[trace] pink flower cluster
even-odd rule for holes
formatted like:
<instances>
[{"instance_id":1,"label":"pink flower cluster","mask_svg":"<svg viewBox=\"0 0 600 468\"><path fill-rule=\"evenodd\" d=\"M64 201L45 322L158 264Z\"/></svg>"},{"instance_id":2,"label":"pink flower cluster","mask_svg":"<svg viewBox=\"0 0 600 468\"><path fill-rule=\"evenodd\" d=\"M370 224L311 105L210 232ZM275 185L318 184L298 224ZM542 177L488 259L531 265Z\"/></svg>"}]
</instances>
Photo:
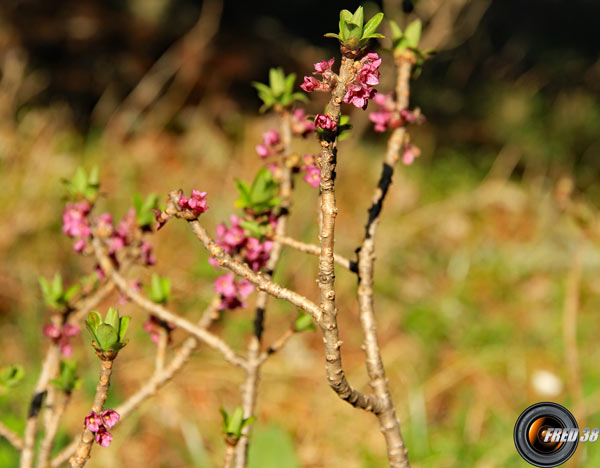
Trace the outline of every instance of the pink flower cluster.
<instances>
[{"instance_id":1,"label":"pink flower cluster","mask_svg":"<svg viewBox=\"0 0 600 468\"><path fill-rule=\"evenodd\" d=\"M305 175L303 178L303 180L313 187L315 188L319 186L320 180L320 169L316 166L315 161L315 157L311 154L308 153L303 156L303 160L304 164L301 168L301 170L305 171Z\"/></svg>"},{"instance_id":2,"label":"pink flower cluster","mask_svg":"<svg viewBox=\"0 0 600 468\"><path fill-rule=\"evenodd\" d=\"M223 223L218 225L216 231L217 235L216 243L224 249L230 255L239 257L255 271L259 270L268 262L274 242L267 240L262 242L256 238L246 236L244 229L240 224L241 219L233 214L230 218L230 227ZM233 309L243 306L243 300L253 291L253 286L246 280L235 282L233 274L227 274L215 279L214 290L222 295L221 309ZM211 257L208 261L217 268L218 262ZM277 221L275 217L270 217L270 224L276 226Z\"/></svg>"},{"instance_id":3,"label":"pink flower cluster","mask_svg":"<svg viewBox=\"0 0 600 468\"><path fill-rule=\"evenodd\" d=\"M305 137L316 130L316 127L313 121L307 120L307 116L306 112L302 109L296 109L293 111L291 123L292 134L301 136Z\"/></svg>"},{"instance_id":4,"label":"pink flower cluster","mask_svg":"<svg viewBox=\"0 0 600 468\"><path fill-rule=\"evenodd\" d=\"M143 324L143 329L150 334L150 338L155 344L159 343L160 336L159 331L162 327L166 331L170 342L170 332L175 329L175 325L164 321L152 314L150 314L149 319Z\"/></svg>"},{"instance_id":5,"label":"pink flower cluster","mask_svg":"<svg viewBox=\"0 0 600 468\"><path fill-rule=\"evenodd\" d=\"M273 245L272 241L268 241L261 242L257 239L252 237L247 237L240 223L241 219L233 214L230 218L231 227L223 223L219 224L216 229L217 237L216 241L229 255L240 255L249 266L256 272L265 265L269 258ZM276 218L271 218L270 223L276 225ZM217 267L217 263L211 258L211 264Z\"/></svg>"},{"instance_id":6,"label":"pink flower cluster","mask_svg":"<svg viewBox=\"0 0 600 468\"><path fill-rule=\"evenodd\" d=\"M273 154L275 154L281 151L280 145L279 144L281 140L279 133L275 130L271 129L263 134L263 143L255 147L257 153L260 157L264 159Z\"/></svg>"},{"instance_id":7,"label":"pink flower cluster","mask_svg":"<svg viewBox=\"0 0 600 468\"><path fill-rule=\"evenodd\" d=\"M324 129L333 131L337 128L337 124L335 120L332 119L326 115L318 113L315 117L314 124L315 122L316 127Z\"/></svg>"},{"instance_id":8,"label":"pink flower cluster","mask_svg":"<svg viewBox=\"0 0 600 468\"><path fill-rule=\"evenodd\" d=\"M190 210L197 216L198 216L208 210L207 201L206 197L208 192L201 192L197 190L192 190L190 198L188 198L183 194L181 194L179 199L178 204L181 208Z\"/></svg>"},{"instance_id":9,"label":"pink flower cluster","mask_svg":"<svg viewBox=\"0 0 600 468\"><path fill-rule=\"evenodd\" d=\"M111 443L113 438L111 433L107 430L112 428L120 419L120 415L114 410L105 410L99 415L94 411L92 411L85 417L84 422L86 428L95 434L95 439L98 444L103 447L108 447Z\"/></svg>"},{"instance_id":10,"label":"pink flower cluster","mask_svg":"<svg viewBox=\"0 0 600 468\"><path fill-rule=\"evenodd\" d=\"M421 123L422 117L407 109L398 109L392 93L388 94L377 94L374 99L375 102L379 107L378 111L370 113L369 118L374 124L374 130L378 132L383 132L406 125L408 123Z\"/></svg>"},{"instance_id":11,"label":"pink flower cluster","mask_svg":"<svg viewBox=\"0 0 600 468\"><path fill-rule=\"evenodd\" d=\"M356 107L366 109L369 99L375 98L376 91L372 86L379 84L380 73L378 70L382 60L377 53L372 52L365 55L359 62L360 68L357 73L353 82L349 84L343 99L344 103L352 104Z\"/></svg>"},{"instance_id":12,"label":"pink flower cluster","mask_svg":"<svg viewBox=\"0 0 600 468\"><path fill-rule=\"evenodd\" d=\"M129 245L134 241L137 228L136 213L135 209L131 208L119 223L115 229L111 213L104 213L99 216L96 221L96 228L99 235L107 239L109 249L109 253L112 257L120 250ZM156 259L152 251L152 245L144 240L139 246L140 250L141 259L144 265L148 266L156 264Z\"/></svg>"},{"instance_id":13,"label":"pink flower cluster","mask_svg":"<svg viewBox=\"0 0 600 468\"><path fill-rule=\"evenodd\" d=\"M78 335L81 329L76 325L67 323L60 327L55 324L49 324L43 328L43 333L54 341L58 345L61 352L66 358L72 355L72 346L69 339Z\"/></svg>"},{"instance_id":14,"label":"pink flower cluster","mask_svg":"<svg viewBox=\"0 0 600 468\"><path fill-rule=\"evenodd\" d=\"M235 279L234 274L230 272L223 275L217 278L214 283L214 291L221 295L221 302L219 306L220 310L228 309L232 310L241 307L245 307L244 299L245 299L253 292L254 288L252 284L247 280L243 279L236 282Z\"/></svg>"},{"instance_id":15,"label":"pink flower cluster","mask_svg":"<svg viewBox=\"0 0 600 468\"><path fill-rule=\"evenodd\" d=\"M73 249L78 253L82 252L87 245L87 241L91 236L91 228L88 216L91 210L91 204L87 201L81 201L83 202L72 203L68 203L63 213L63 221L62 232L68 236L76 239Z\"/></svg>"},{"instance_id":16,"label":"pink flower cluster","mask_svg":"<svg viewBox=\"0 0 600 468\"><path fill-rule=\"evenodd\" d=\"M331 87L332 82L334 77L337 76L331 69L336 59L333 58L327 61L322 61L314 64L315 71L312 75L321 75L322 79L321 81L311 76L305 76L301 87L305 92L322 91L328 91Z\"/></svg>"}]
</instances>

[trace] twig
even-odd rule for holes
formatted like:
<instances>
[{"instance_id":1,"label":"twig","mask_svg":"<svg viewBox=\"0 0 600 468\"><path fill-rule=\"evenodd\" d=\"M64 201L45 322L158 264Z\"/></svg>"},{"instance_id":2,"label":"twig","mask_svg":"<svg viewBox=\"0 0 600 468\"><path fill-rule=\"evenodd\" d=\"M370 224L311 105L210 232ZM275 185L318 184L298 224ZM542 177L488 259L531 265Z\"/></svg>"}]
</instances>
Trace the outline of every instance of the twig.
<instances>
[{"instance_id":1,"label":"twig","mask_svg":"<svg viewBox=\"0 0 600 468\"><path fill-rule=\"evenodd\" d=\"M250 281L258 290L267 292L271 296L284 300L296 306L311 315L316 322L319 322L321 318L321 310L318 305L306 297L288 289L270 280L262 273L253 271L247 264L239 262L226 253L224 249L213 240L202 226L197 219L187 220L196 236L202 243L212 257L216 259L219 265ZM178 192L174 191L169 194L170 198L170 202L167 208L168 214L178 216L185 219L177 206Z\"/></svg>"},{"instance_id":2,"label":"twig","mask_svg":"<svg viewBox=\"0 0 600 468\"><path fill-rule=\"evenodd\" d=\"M60 352L58 346L53 343L50 347L43 362L41 371L30 403L29 410L24 433L23 444L20 461L20 468L31 468L33 464L35 439L36 438L39 414L46 394L49 381L53 378L56 373L58 368Z\"/></svg>"},{"instance_id":3,"label":"twig","mask_svg":"<svg viewBox=\"0 0 600 468\"><path fill-rule=\"evenodd\" d=\"M19 435L0 422L0 436L5 438L12 446L18 450L22 450L23 446L23 441Z\"/></svg>"},{"instance_id":4,"label":"twig","mask_svg":"<svg viewBox=\"0 0 600 468\"><path fill-rule=\"evenodd\" d=\"M199 341L196 337L190 336L185 340L167 366L160 373L154 373L152 377L135 393L114 410L120 415L119 423L126 416L138 407L144 401L155 394L162 387L172 379L176 373L180 371L188 360L194 350L198 347ZM202 328L208 328L218 316L218 307L220 303L220 297L216 296L207 308L198 324ZM50 464L51 468L58 468L68 460L75 451L78 444L78 439L76 439L53 458Z\"/></svg>"},{"instance_id":5,"label":"twig","mask_svg":"<svg viewBox=\"0 0 600 468\"><path fill-rule=\"evenodd\" d=\"M149 300L144 297L128 284L127 280L116 271L107 255L104 252L99 240L95 237L92 242L94 247L96 257L102 269L112 278L119 290L142 308L155 315L164 321L169 322L195 336L210 347L218 351L223 355L227 362L242 368L246 368L246 360L235 353L233 349L219 337L181 317L173 313L164 307Z\"/></svg>"},{"instance_id":6,"label":"twig","mask_svg":"<svg viewBox=\"0 0 600 468\"><path fill-rule=\"evenodd\" d=\"M400 430L400 426L395 414L395 409L392 401L379 346L374 312L373 287L375 252L375 235L384 200L392 181L394 165L398 161L405 134L405 127L394 129L389 139L381 176L373 197L372 204L368 211L368 218L365 229L365 237L358 253L358 269L359 283L357 295L361 325L365 336L364 348L366 356L366 365L371 387L382 403L381 411L377 412L380 428L385 438L389 463L392 468L409 468L407 453ZM398 72L396 90L396 103L398 109L405 109L408 105L411 62L409 57L401 55L396 57Z\"/></svg>"},{"instance_id":7,"label":"twig","mask_svg":"<svg viewBox=\"0 0 600 468\"><path fill-rule=\"evenodd\" d=\"M166 355L167 346L169 337L167 331L163 327L159 327L158 333L159 335L155 359L155 373L159 373L164 367Z\"/></svg>"},{"instance_id":8,"label":"twig","mask_svg":"<svg viewBox=\"0 0 600 468\"><path fill-rule=\"evenodd\" d=\"M46 468L49 464L49 458L53 445L59 426L60 421L69 402L70 398L70 394L61 391L57 396L59 401L54 403L54 408L50 415L45 428L45 433L39 449L37 467L40 468Z\"/></svg>"},{"instance_id":9,"label":"twig","mask_svg":"<svg viewBox=\"0 0 600 468\"><path fill-rule=\"evenodd\" d=\"M224 464L223 463L224 468L231 468L233 465L234 458L236 451L236 445L228 442L227 441L226 446Z\"/></svg>"},{"instance_id":10,"label":"twig","mask_svg":"<svg viewBox=\"0 0 600 468\"><path fill-rule=\"evenodd\" d=\"M282 244L295 249L301 252L308 253L316 256L320 256L320 246L303 242L287 236L276 236L274 239ZM357 267L356 262L350 260L343 256L338 254L334 254L334 261L341 266L353 272L357 272Z\"/></svg>"},{"instance_id":11,"label":"twig","mask_svg":"<svg viewBox=\"0 0 600 468\"><path fill-rule=\"evenodd\" d=\"M580 300L581 275L583 250L582 245L577 245L573 260L573 262L567 277L567 283L563 314L563 335L565 355L565 365L567 372L567 381L569 393L573 401L573 411L581 427L585 427L585 405L582 381L581 370L577 340L577 318ZM579 466L581 460L580 455L576 455L572 464L573 467Z\"/></svg>"},{"instance_id":12,"label":"twig","mask_svg":"<svg viewBox=\"0 0 600 468\"><path fill-rule=\"evenodd\" d=\"M101 414L107 397L110 384L110 380L112 373L113 363L113 359L101 359L101 363L98 383L92 409L96 414ZM82 468L90 457L91 450L94 442L95 435L91 430L86 427L82 431L81 437L74 454L69 461L72 468Z\"/></svg>"},{"instance_id":13,"label":"twig","mask_svg":"<svg viewBox=\"0 0 600 468\"><path fill-rule=\"evenodd\" d=\"M259 359L261 348L266 310L269 295L264 291L260 291L257 298L254 325L254 332L250 340L247 357L248 365L246 378L242 392L242 406L245 419L251 418L254 414L257 399L258 387L260 376L260 367L262 363ZM280 207L281 213L277 221L276 236L285 236L287 229L287 223L292 201L292 172L287 162L291 149L291 125L289 112L284 109L281 116L281 131L283 151L281 157L281 177L279 187ZM247 453L250 433L252 428L252 423L245 426L235 448L235 468L245 468L247 461ZM271 252L265 268L265 277L270 280L279 262L282 250L282 243L275 238Z\"/></svg>"},{"instance_id":14,"label":"twig","mask_svg":"<svg viewBox=\"0 0 600 468\"><path fill-rule=\"evenodd\" d=\"M267 347L265 351L263 351L259 357L259 362L261 365L273 354L279 351L284 347L287 342L296 332L292 327L283 333L277 340Z\"/></svg>"},{"instance_id":15,"label":"twig","mask_svg":"<svg viewBox=\"0 0 600 468\"><path fill-rule=\"evenodd\" d=\"M334 247L335 233L335 219L337 212L335 193L335 174L337 150L337 136L331 132L322 134L320 138L321 152L318 161L321 170L320 179L320 190L321 196L320 211L322 220L319 234L320 250L318 270L318 279L322 317L319 324L323 334L325 347L326 369L329 385L338 395L342 399L354 406L377 413L381 408L381 402L377 396L364 394L353 388L348 382L343 369L340 348L342 343L339 338L339 332L337 322L337 311L335 301ZM340 117L340 106L348 84L354 79L355 71L353 58L343 55L338 82L332 93L326 111L326 115L338 124Z\"/></svg>"}]
</instances>

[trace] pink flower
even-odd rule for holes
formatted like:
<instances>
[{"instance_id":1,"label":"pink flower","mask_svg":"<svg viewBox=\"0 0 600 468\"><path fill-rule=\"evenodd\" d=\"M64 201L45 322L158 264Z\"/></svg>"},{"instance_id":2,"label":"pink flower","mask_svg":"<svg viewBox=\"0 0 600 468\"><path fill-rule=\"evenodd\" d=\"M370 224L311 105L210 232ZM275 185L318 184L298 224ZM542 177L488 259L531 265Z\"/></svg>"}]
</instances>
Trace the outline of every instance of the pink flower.
<instances>
[{"instance_id":1,"label":"pink flower","mask_svg":"<svg viewBox=\"0 0 600 468\"><path fill-rule=\"evenodd\" d=\"M390 122L392 117L392 113L384 110L385 111L372 112L369 114L369 118L374 124L374 130L378 132L385 132L389 127Z\"/></svg>"},{"instance_id":2,"label":"pink flower","mask_svg":"<svg viewBox=\"0 0 600 468\"><path fill-rule=\"evenodd\" d=\"M241 298L244 299L248 297L254 290L254 286L247 280L240 280L237 284L237 286L238 292Z\"/></svg>"},{"instance_id":3,"label":"pink flower","mask_svg":"<svg viewBox=\"0 0 600 468\"><path fill-rule=\"evenodd\" d=\"M101 446L103 447L107 447L111 444L113 437L110 432L108 432L106 428L103 426L101 426L96 433L95 438L96 442Z\"/></svg>"},{"instance_id":4,"label":"pink flower","mask_svg":"<svg viewBox=\"0 0 600 468\"><path fill-rule=\"evenodd\" d=\"M245 250L244 257L247 262L254 271L257 271L265 265L269 258L273 243L272 241L265 241L261 243L258 239L252 237L247 239Z\"/></svg>"},{"instance_id":5,"label":"pink flower","mask_svg":"<svg viewBox=\"0 0 600 468\"><path fill-rule=\"evenodd\" d=\"M220 310L228 309L232 310L245 305L243 301L246 298L252 293L254 288L250 282L246 280L241 280L235 283L233 273L228 273L216 279L214 286L215 292L221 294L221 302L219 306Z\"/></svg>"},{"instance_id":6,"label":"pink flower","mask_svg":"<svg viewBox=\"0 0 600 468\"><path fill-rule=\"evenodd\" d=\"M273 129L268 131L263 134L263 143L268 146L273 146L277 145L280 141L280 137L279 133L275 130L274 131Z\"/></svg>"},{"instance_id":7,"label":"pink flower","mask_svg":"<svg viewBox=\"0 0 600 468\"><path fill-rule=\"evenodd\" d=\"M421 152L419 148L411 144L407 144L406 146L405 144L404 150L402 156L402 160L405 165L411 165L414 161L415 158L420 156Z\"/></svg>"},{"instance_id":8,"label":"pink flower","mask_svg":"<svg viewBox=\"0 0 600 468\"><path fill-rule=\"evenodd\" d=\"M152 246L150 243L146 242L142 242L140 246L141 253L141 257L144 264L144 265L149 266L153 265L156 263L156 259L152 251Z\"/></svg>"},{"instance_id":9,"label":"pink flower","mask_svg":"<svg viewBox=\"0 0 600 468\"><path fill-rule=\"evenodd\" d=\"M260 145L256 145L255 149L258 155L262 158L266 158L271 154L269 149L267 145L263 144L258 144Z\"/></svg>"},{"instance_id":10,"label":"pink flower","mask_svg":"<svg viewBox=\"0 0 600 468\"><path fill-rule=\"evenodd\" d=\"M68 323L66 323L63 327L62 332L65 337L72 337L77 336L80 332L80 327L74 324Z\"/></svg>"},{"instance_id":11,"label":"pink flower","mask_svg":"<svg viewBox=\"0 0 600 468\"><path fill-rule=\"evenodd\" d=\"M73 244L73 251L77 253L80 253L84 251L87 245L86 239L80 238Z\"/></svg>"},{"instance_id":12,"label":"pink flower","mask_svg":"<svg viewBox=\"0 0 600 468\"><path fill-rule=\"evenodd\" d=\"M303 179L305 181L310 185L315 188L319 186L320 180L320 172L319 168L315 165L308 165L301 167L306 173Z\"/></svg>"},{"instance_id":13,"label":"pink flower","mask_svg":"<svg viewBox=\"0 0 600 468\"><path fill-rule=\"evenodd\" d=\"M208 210L206 195L207 195L207 192L201 192L197 190L192 190L191 195L189 199L183 194L181 194L177 204L182 208L191 210L197 216L203 213Z\"/></svg>"},{"instance_id":14,"label":"pink flower","mask_svg":"<svg viewBox=\"0 0 600 468\"><path fill-rule=\"evenodd\" d=\"M303 83L299 86L306 92L312 92L321 88L321 83L315 78L311 76L306 76L305 75Z\"/></svg>"},{"instance_id":15,"label":"pink flower","mask_svg":"<svg viewBox=\"0 0 600 468\"><path fill-rule=\"evenodd\" d=\"M54 343L58 346L61 352L64 356L69 357L72 353L72 346L69 339L80 334L80 328L76 325L67 323L60 327L55 324L46 325L43 329L43 333L47 336L52 339Z\"/></svg>"},{"instance_id":16,"label":"pink flower","mask_svg":"<svg viewBox=\"0 0 600 468\"><path fill-rule=\"evenodd\" d=\"M300 135L305 138L309 133L316 131L316 127L313 121L306 119L306 112L302 109L295 109L292 115L292 119L291 126L293 135Z\"/></svg>"},{"instance_id":17,"label":"pink flower","mask_svg":"<svg viewBox=\"0 0 600 468\"><path fill-rule=\"evenodd\" d=\"M280 165L276 162L272 162L274 163L267 164L266 168L267 168L275 178L280 177L281 171Z\"/></svg>"},{"instance_id":18,"label":"pink flower","mask_svg":"<svg viewBox=\"0 0 600 468\"><path fill-rule=\"evenodd\" d=\"M156 344L158 344L160 339L159 328L166 330L170 342L170 332L175 329L175 325L164 321L160 319L155 315L151 314L148 319L143 325L143 329L150 334L151 340Z\"/></svg>"},{"instance_id":19,"label":"pink flower","mask_svg":"<svg viewBox=\"0 0 600 468\"><path fill-rule=\"evenodd\" d=\"M358 81L363 85L375 85L379 84L379 80L380 74L378 69L381 64L382 60L377 53L368 53L363 60L364 62L358 76Z\"/></svg>"},{"instance_id":20,"label":"pink flower","mask_svg":"<svg viewBox=\"0 0 600 468\"><path fill-rule=\"evenodd\" d=\"M111 429L118 422L120 418L120 416L116 411L112 410L109 409L102 412L101 417L101 419L107 429Z\"/></svg>"},{"instance_id":21,"label":"pink flower","mask_svg":"<svg viewBox=\"0 0 600 468\"><path fill-rule=\"evenodd\" d=\"M366 109L368 104L368 100L374 97L376 93L374 89L364 85L353 85L348 88L343 100L345 103L352 104L356 107Z\"/></svg>"},{"instance_id":22,"label":"pink flower","mask_svg":"<svg viewBox=\"0 0 600 468\"><path fill-rule=\"evenodd\" d=\"M220 294L226 298L232 297L236 297L237 293L236 286L234 280L234 273L228 273L216 278L214 285L214 291Z\"/></svg>"},{"instance_id":23,"label":"pink flower","mask_svg":"<svg viewBox=\"0 0 600 468\"><path fill-rule=\"evenodd\" d=\"M317 63L314 64L314 66L316 73L322 74L330 70L333 65L335 61L335 58L333 58L327 61L321 61Z\"/></svg>"},{"instance_id":24,"label":"pink flower","mask_svg":"<svg viewBox=\"0 0 600 468\"><path fill-rule=\"evenodd\" d=\"M54 339L58 339L61 335L61 328L54 324L51 324L46 326L43 329L43 333L48 337Z\"/></svg>"},{"instance_id":25,"label":"pink flower","mask_svg":"<svg viewBox=\"0 0 600 468\"><path fill-rule=\"evenodd\" d=\"M327 116L323 114L317 114L314 121L316 126L323 129L332 130L332 131L336 129L337 125L337 124L334 120Z\"/></svg>"},{"instance_id":26,"label":"pink flower","mask_svg":"<svg viewBox=\"0 0 600 468\"><path fill-rule=\"evenodd\" d=\"M309 153L305 153L302 157L302 159L305 165L314 165L315 163L315 157L313 154Z\"/></svg>"},{"instance_id":27,"label":"pink flower","mask_svg":"<svg viewBox=\"0 0 600 468\"><path fill-rule=\"evenodd\" d=\"M103 281L106 277L106 275L103 269L98 265L96 265L95 270L97 277L99 281Z\"/></svg>"},{"instance_id":28,"label":"pink flower","mask_svg":"<svg viewBox=\"0 0 600 468\"><path fill-rule=\"evenodd\" d=\"M83 202L67 204L67 205L63 213L63 223L62 232L71 237L88 237L91 233L89 221L87 217L91 209L90 203L86 201Z\"/></svg>"},{"instance_id":29,"label":"pink flower","mask_svg":"<svg viewBox=\"0 0 600 468\"><path fill-rule=\"evenodd\" d=\"M93 432L98 432L103 423L101 417L97 415L96 411L92 411L85 417L84 421L85 427L89 430Z\"/></svg>"},{"instance_id":30,"label":"pink flower","mask_svg":"<svg viewBox=\"0 0 600 468\"><path fill-rule=\"evenodd\" d=\"M241 246L245 241L245 234L243 229L238 223L242 220L233 214L230 218L231 227L228 228L225 223L221 223L216 227L217 239L217 244L224 248L230 254L237 248Z\"/></svg>"}]
</instances>

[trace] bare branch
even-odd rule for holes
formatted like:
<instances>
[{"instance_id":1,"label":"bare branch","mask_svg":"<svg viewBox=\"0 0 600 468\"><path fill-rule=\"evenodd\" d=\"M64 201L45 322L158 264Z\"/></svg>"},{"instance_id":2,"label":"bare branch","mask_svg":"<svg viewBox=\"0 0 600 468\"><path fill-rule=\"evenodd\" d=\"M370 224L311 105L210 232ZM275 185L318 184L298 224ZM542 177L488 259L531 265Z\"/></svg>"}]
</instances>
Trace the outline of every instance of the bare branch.
<instances>
[{"instance_id":1,"label":"bare branch","mask_svg":"<svg viewBox=\"0 0 600 468\"><path fill-rule=\"evenodd\" d=\"M18 450L22 450L23 446L23 441L18 434L13 431L0 422L0 436L5 438L12 446Z\"/></svg>"},{"instance_id":2,"label":"bare branch","mask_svg":"<svg viewBox=\"0 0 600 468\"><path fill-rule=\"evenodd\" d=\"M169 322L195 336L210 347L220 352L229 363L245 369L247 364L244 358L240 357L227 343L217 336L166 309L164 306L155 303L147 299L128 284L127 280L116 271L107 255L105 254L98 238L92 240L96 256L101 267L112 279L120 291L134 302L144 309L165 321Z\"/></svg>"},{"instance_id":3,"label":"bare branch","mask_svg":"<svg viewBox=\"0 0 600 468\"><path fill-rule=\"evenodd\" d=\"M293 248L301 252L308 253L316 256L320 256L320 246L303 242L287 236L276 236L275 240L286 246ZM356 263L339 254L334 254L334 262L351 271L356 272L357 268Z\"/></svg>"}]
</instances>

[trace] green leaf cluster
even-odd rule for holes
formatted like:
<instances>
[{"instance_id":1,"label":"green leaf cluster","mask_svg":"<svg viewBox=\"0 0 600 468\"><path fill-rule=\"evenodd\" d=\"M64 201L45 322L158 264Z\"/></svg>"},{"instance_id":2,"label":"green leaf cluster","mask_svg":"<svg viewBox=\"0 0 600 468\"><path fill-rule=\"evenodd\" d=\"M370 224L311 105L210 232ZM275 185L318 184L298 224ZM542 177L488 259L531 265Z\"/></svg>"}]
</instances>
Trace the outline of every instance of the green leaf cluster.
<instances>
[{"instance_id":1,"label":"green leaf cluster","mask_svg":"<svg viewBox=\"0 0 600 468\"><path fill-rule=\"evenodd\" d=\"M67 289L63 291L63 282L60 274L56 273L51 282L50 282L43 277L38 277L38 279L43 296L45 304L56 309L63 307L68 306L69 302L79 290L80 286L77 284L73 285Z\"/></svg>"},{"instance_id":2,"label":"green leaf cluster","mask_svg":"<svg viewBox=\"0 0 600 468\"><path fill-rule=\"evenodd\" d=\"M269 211L280 204L280 200L278 196L278 183L274 178L269 170L265 168L261 168L257 173L251 186L243 181L236 179L235 184L240 196L235 203L235 206L251 212L256 215L259 215ZM247 229L251 229L250 224Z\"/></svg>"},{"instance_id":3,"label":"green leaf cluster","mask_svg":"<svg viewBox=\"0 0 600 468\"><path fill-rule=\"evenodd\" d=\"M243 417L243 409L237 406L230 416L223 407L220 411L223 417L223 430L227 437L236 440L240 439L243 428L252 423L255 419L254 417L246 418Z\"/></svg>"},{"instance_id":4,"label":"green leaf cluster","mask_svg":"<svg viewBox=\"0 0 600 468\"><path fill-rule=\"evenodd\" d=\"M94 340L94 346L105 352L117 352L127 344L128 340L125 340L124 337L131 319L131 316L119 316L119 312L115 309L110 307L103 322L100 312L94 311L90 312L86 321L86 326Z\"/></svg>"},{"instance_id":5,"label":"green leaf cluster","mask_svg":"<svg viewBox=\"0 0 600 468\"><path fill-rule=\"evenodd\" d=\"M152 210L158 208L158 201L159 197L155 194L151 194L146 197L146 199L143 199L140 194L136 193L133 198L134 207L136 212L136 223L142 228L152 226L155 220L155 215Z\"/></svg>"},{"instance_id":6,"label":"green leaf cluster","mask_svg":"<svg viewBox=\"0 0 600 468\"><path fill-rule=\"evenodd\" d=\"M165 277L161 277L156 273L152 275L150 286L145 288L149 298L154 302L158 304L163 304L167 302L171 299L171 282L169 278Z\"/></svg>"},{"instance_id":7,"label":"green leaf cluster","mask_svg":"<svg viewBox=\"0 0 600 468\"><path fill-rule=\"evenodd\" d=\"M284 108L289 106L296 101L307 101L306 96L302 93L298 92L294 92L294 86L296 75L292 73L286 76L282 68L271 68L269 72L269 85L258 82L252 82L252 84L257 90L259 98L264 102L259 111L264 112L272 107L276 107Z\"/></svg>"},{"instance_id":8,"label":"green leaf cluster","mask_svg":"<svg viewBox=\"0 0 600 468\"><path fill-rule=\"evenodd\" d=\"M24 377L25 373L23 367L19 365L14 365L12 364L7 366L0 369L0 394L4 393L7 389L15 387Z\"/></svg>"},{"instance_id":9,"label":"green leaf cluster","mask_svg":"<svg viewBox=\"0 0 600 468\"><path fill-rule=\"evenodd\" d=\"M375 38L384 38L382 34L376 32L384 16L382 12L375 14L365 25L363 7L359 6L354 14L347 10L340 11L339 30L338 34L330 33L325 34L326 37L330 37L337 38L342 45L352 50L357 50L361 49L367 45L369 40Z\"/></svg>"},{"instance_id":10,"label":"green leaf cluster","mask_svg":"<svg viewBox=\"0 0 600 468\"><path fill-rule=\"evenodd\" d=\"M51 379L51 383L63 391L68 394L72 393L73 391L81 386L82 380L78 377L77 372L77 366L75 362L65 361L61 361L60 366L60 371L58 377L52 380Z\"/></svg>"},{"instance_id":11,"label":"green leaf cluster","mask_svg":"<svg viewBox=\"0 0 600 468\"><path fill-rule=\"evenodd\" d=\"M88 174L83 167L79 167L76 171L74 175L70 180L66 180L65 182L70 199L85 199L91 202L96 201L99 193L99 170L97 166L94 166Z\"/></svg>"},{"instance_id":12,"label":"green leaf cluster","mask_svg":"<svg viewBox=\"0 0 600 468\"><path fill-rule=\"evenodd\" d=\"M298 315L294 323L294 331L299 332L310 331L314 331L316 328L311 315L302 311L299 311Z\"/></svg>"}]
</instances>

